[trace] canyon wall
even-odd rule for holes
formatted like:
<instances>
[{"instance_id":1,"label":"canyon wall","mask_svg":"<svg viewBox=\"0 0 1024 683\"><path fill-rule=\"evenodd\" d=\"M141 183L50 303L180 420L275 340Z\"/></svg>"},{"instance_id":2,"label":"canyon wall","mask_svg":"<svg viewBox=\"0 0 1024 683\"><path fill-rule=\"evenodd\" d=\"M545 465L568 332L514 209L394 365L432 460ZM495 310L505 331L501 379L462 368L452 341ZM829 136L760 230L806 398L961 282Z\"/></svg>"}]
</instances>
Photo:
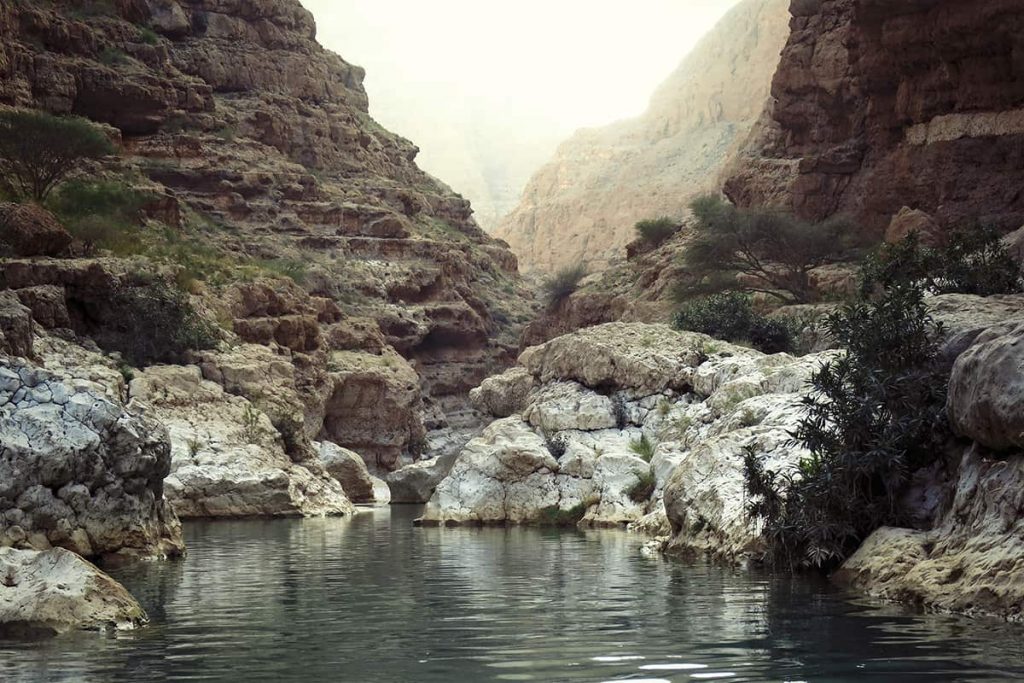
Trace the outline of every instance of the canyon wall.
<instances>
[{"instance_id":1,"label":"canyon wall","mask_svg":"<svg viewBox=\"0 0 1024 683\"><path fill-rule=\"evenodd\" d=\"M725 185L726 194L739 205L777 204L814 220L843 212L857 218L866 229L881 234L903 206L929 213L945 228L979 220L1012 230L1024 223L1024 198L1019 190L1024 179L1024 14L1019 0L793 0L792 31L772 86L773 105Z\"/></svg>"},{"instance_id":2,"label":"canyon wall","mask_svg":"<svg viewBox=\"0 0 1024 683\"><path fill-rule=\"evenodd\" d=\"M743 0L700 43L653 96L648 111L640 117L603 128L583 130L562 144L552 161L537 172L526 187L518 207L500 223L494 234L510 243L525 270L549 271L581 261L596 271L621 254L625 245L634 238L634 224L639 220L665 215L681 219L692 197L718 188L721 170L761 114L780 51L788 33L787 0Z\"/></svg>"},{"instance_id":3,"label":"canyon wall","mask_svg":"<svg viewBox=\"0 0 1024 683\"><path fill-rule=\"evenodd\" d=\"M297 0L65 0L49 3L17 0L0 5L0 104L82 116L103 125L121 153L89 170L88 176L127 183L151 196L137 250L127 258L4 262L0 286L20 293L48 286L58 308L70 312L58 322L36 319L38 330L67 326L83 344L91 337L109 351L127 334L112 292L138 283L137 270L172 270L185 281L196 306L221 325L231 347L193 359L207 379L266 408L293 458L308 457L310 439L319 438L357 449L377 471L386 472L430 449L425 435L468 426L467 390L513 360L517 323L529 317L528 295L518 279L516 258L504 244L487 236L474 222L470 205L415 164L418 148L372 121L363 84L364 71L318 45L313 17Z\"/></svg>"}]
</instances>

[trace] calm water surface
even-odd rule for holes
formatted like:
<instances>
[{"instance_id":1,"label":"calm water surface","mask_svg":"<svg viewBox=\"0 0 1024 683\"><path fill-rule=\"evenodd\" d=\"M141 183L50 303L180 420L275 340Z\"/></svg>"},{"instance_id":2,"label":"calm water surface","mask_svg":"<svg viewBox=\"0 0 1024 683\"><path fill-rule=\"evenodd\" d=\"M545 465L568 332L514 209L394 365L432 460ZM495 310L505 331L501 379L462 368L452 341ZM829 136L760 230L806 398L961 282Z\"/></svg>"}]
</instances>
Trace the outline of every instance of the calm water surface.
<instances>
[{"instance_id":1,"label":"calm water surface","mask_svg":"<svg viewBox=\"0 0 1024 683\"><path fill-rule=\"evenodd\" d=\"M113 572L143 602L153 621L149 627L124 637L85 635L26 645L0 644L0 681L14 681L451 681L691 681L725 679L736 681L949 681L1024 680L1024 628L952 617L924 616L858 602L817 582L682 565L639 554L639 540L623 533L487 529L416 529L410 525L419 508L402 507L363 514L352 520L193 523L185 526L190 556L183 562L138 565Z\"/></svg>"}]
</instances>

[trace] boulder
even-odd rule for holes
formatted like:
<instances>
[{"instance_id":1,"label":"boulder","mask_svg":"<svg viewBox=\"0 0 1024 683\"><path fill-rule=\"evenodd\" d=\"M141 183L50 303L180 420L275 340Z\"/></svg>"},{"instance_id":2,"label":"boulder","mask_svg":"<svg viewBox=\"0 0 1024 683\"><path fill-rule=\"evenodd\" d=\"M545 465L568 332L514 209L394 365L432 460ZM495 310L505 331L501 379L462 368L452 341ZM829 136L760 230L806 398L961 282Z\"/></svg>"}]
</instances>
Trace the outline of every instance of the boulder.
<instances>
[{"instance_id":1,"label":"boulder","mask_svg":"<svg viewBox=\"0 0 1024 683\"><path fill-rule=\"evenodd\" d=\"M8 354L14 356L28 357L32 355L33 349L33 321L31 311L21 303L16 294L9 291L0 291L0 353Z\"/></svg>"},{"instance_id":2,"label":"boulder","mask_svg":"<svg viewBox=\"0 0 1024 683\"><path fill-rule=\"evenodd\" d=\"M941 244L943 233L932 217L926 212L904 206L892 218L885 232L885 241L890 244L894 244L900 242L912 232L916 232L922 245L933 247Z\"/></svg>"},{"instance_id":3,"label":"boulder","mask_svg":"<svg viewBox=\"0 0 1024 683\"><path fill-rule=\"evenodd\" d=\"M676 331L666 325L650 325L619 323L610 323L583 329L528 349L521 354L519 361L539 382L546 383L556 380L572 380L592 389L629 390L638 396L651 395L668 389L681 390L691 386L694 368L699 365L703 356L702 347L712 339L704 335Z\"/></svg>"},{"instance_id":4,"label":"boulder","mask_svg":"<svg viewBox=\"0 0 1024 683\"><path fill-rule=\"evenodd\" d=\"M365 462L357 453L328 442L314 444L317 448L320 458L328 472L339 482L348 498L354 503L376 503L376 491L374 479L367 469Z\"/></svg>"},{"instance_id":5,"label":"boulder","mask_svg":"<svg viewBox=\"0 0 1024 683\"><path fill-rule=\"evenodd\" d=\"M413 463L388 474L385 479L389 488L392 503L409 504L425 503L430 499L439 483L448 475L454 463L458 453L452 453Z\"/></svg>"},{"instance_id":6,"label":"boulder","mask_svg":"<svg viewBox=\"0 0 1024 683\"><path fill-rule=\"evenodd\" d=\"M50 637L74 631L93 631L108 632L134 629L148 623L148 618L144 610L122 585L74 553L61 548L42 551L0 548L0 637L29 638Z\"/></svg>"},{"instance_id":7,"label":"boulder","mask_svg":"<svg viewBox=\"0 0 1024 683\"><path fill-rule=\"evenodd\" d=\"M89 558L124 559L176 556L184 550L179 521L164 499L164 481L171 469L171 450L166 430L157 422L134 409L127 409L115 398L101 392L93 382L72 379L64 380L52 373L19 361L0 358L0 545L47 549L52 546L65 547Z\"/></svg>"},{"instance_id":8,"label":"boulder","mask_svg":"<svg viewBox=\"0 0 1024 683\"><path fill-rule=\"evenodd\" d=\"M15 290L15 294L23 305L30 309L33 320L46 329L65 328L70 328L71 324L63 288L50 285L42 285Z\"/></svg>"},{"instance_id":9,"label":"boulder","mask_svg":"<svg viewBox=\"0 0 1024 683\"><path fill-rule=\"evenodd\" d=\"M56 256L66 251L72 241L72 237L49 211L35 204L22 204L0 203L0 255L6 246L9 256L24 257L47 256Z\"/></svg>"},{"instance_id":10,"label":"boulder","mask_svg":"<svg viewBox=\"0 0 1024 683\"><path fill-rule=\"evenodd\" d=\"M526 407L527 398L535 383L533 376L529 371L522 367L517 366L501 374L486 379L477 387L470 391L470 400L473 406L481 412L498 418L507 417L520 412Z\"/></svg>"},{"instance_id":11,"label":"boulder","mask_svg":"<svg viewBox=\"0 0 1024 683\"><path fill-rule=\"evenodd\" d=\"M927 298L926 302L929 312L936 321L943 324L945 335L940 352L942 358L950 367L958 356L969 347L980 334L987 330L1000 330L1008 332L1020 324L1024 324L1024 295L999 295L986 297L964 294L947 294Z\"/></svg>"},{"instance_id":12,"label":"boulder","mask_svg":"<svg viewBox=\"0 0 1024 683\"><path fill-rule=\"evenodd\" d=\"M531 397L529 404L523 412L523 419L546 434L551 434L565 430L592 431L617 427L617 421L614 405L611 398L588 390L578 383L559 381L546 384Z\"/></svg>"},{"instance_id":13,"label":"boulder","mask_svg":"<svg viewBox=\"0 0 1024 683\"><path fill-rule=\"evenodd\" d=\"M959 434L995 450L1024 449L1024 332L1024 322L1004 334L1001 329L991 329L981 333L970 347L959 356L953 367L947 398L947 409L952 428Z\"/></svg>"},{"instance_id":14,"label":"boulder","mask_svg":"<svg viewBox=\"0 0 1024 683\"><path fill-rule=\"evenodd\" d=\"M170 436L172 459L171 473L166 482L167 497L181 517L243 517L343 515L354 513L354 508L338 482L325 471L319 462L294 463L286 453L282 436L259 406L242 397L230 395L219 385L203 379L200 368L195 366L160 366L148 368L131 381L130 390L132 401L147 405L151 413L166 426Z\"/></svg>"}]
</instances>

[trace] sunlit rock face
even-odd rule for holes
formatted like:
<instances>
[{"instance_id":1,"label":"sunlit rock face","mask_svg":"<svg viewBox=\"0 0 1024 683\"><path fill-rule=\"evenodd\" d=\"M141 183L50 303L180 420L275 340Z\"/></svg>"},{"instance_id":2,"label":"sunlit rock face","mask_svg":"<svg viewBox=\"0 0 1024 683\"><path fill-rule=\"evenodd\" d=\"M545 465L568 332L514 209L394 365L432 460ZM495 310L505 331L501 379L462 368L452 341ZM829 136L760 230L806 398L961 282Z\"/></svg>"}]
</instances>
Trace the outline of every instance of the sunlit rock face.
<instances>
[{"instance_id":1,"label":"sunlit rock face","mask_svg":"<svg viewBox=\"0 0 1024 683\"><path fill-rule=\"evenodd\" d=\"M473 395L482 408L490 407L497 419L464 448L426 507L423 524L548 524L596 526L632 524L636 530L665 536L672 551L733 562L753 556L761 550L757 527L747 519L742 454L752 448L769 468L782 469L794 465L807 453L791 443L790 432L804 414L799 400L811 373L835 353L796 358L783 354L769 356L698 334L677 332L663 325L613 323L585 329L527 350L520 356L520 366L485 382Z\"/></svg>"},{"instance_id":2,"label":"sunlit rock face","mask_svg":"<svg viewBox=\"0 0 1024 683\"><path fill-rule=\"evenodd\" d=\"M75 631L100 631L108 633L138 628L149 621L145 611L123 586L74 553L61 548L42 551L0 548L0 577L3 587L0 591L0 633L9 638L37 638L54 636Z\"/></svg>"},{"instance_id":3,"label":"sunlit rock face","mask_svg":"<svg viewBox=\"0 0 1024 683\"><path fill-rule=\"evenodd\" d=\"M814 220L845 212L880 238L903 207L928 213L942 229L979 220L1012 230L1024 223L1024 201L1016 190L1024 179L1024 69L1019 54L1024 18L1017 3L995 0L918 2L914 0L825 0L792 3L792 31L772 86L775 103L724 189L731 199L744 206L775 204Z\"/></svg>"},{"instance_id":4,"label":"sunlit rock face","mask_svg":"<svg viewBox=\"0 0 1024 683\"><path fill-rule=\"evenodd\" d=\"M509 242L525 270L549 271L581 261L596 270L624 254L624 246L634 238L633 226L639 220L665 215L682 218L692 197L718 187L718 176L762 112L780 51L788 33L788 0L744 0L702 41L652 97L648 111L639 118L577 133L561 145L553 160L535 174L524 191L518 207L498 225L493 234Z\"/></svg>"},{"instance_id":5,"label":"sunlit rock face","mask_svg":"<svg viewBox=\"0 0 1024 683\"><path fill-rule=\"evenodd\" d=\"M287 263L303 274L294 278L264 271L224 282L206 276L194 296L202 310L221 324L230 342L248 345L242 352L200 359L205 379L221 384L225 391L255 400L251 368L269 364L276 391L266 410L291 459L314 459L310 439L333 441L357 451L373 470L383 474L420 457L428 430L456 435L475 426L467 416L469 389L514 362L517 330L532 308L512 251L476 226L469 203L415 165L416 145L380 127L369 115L362 70L318 45L313 17L297 0L117 0L79 11L73 3L4 2L0 10L0 104L92 118L121 144L120 157L94 170L119 173L157 196L146 217L162 221L179 242L200 248L219 262ZM103 318L105 288L137 263L82 259L75 268L25 261L17 268L0 269L0 288L18 290L49 287L54 303L64 299L71 320L35 320L44 328L68 327L110 349L104 337L117 323ZM382 416L380 428L368 435L368 415ZM52 245L31 244L36 253L50 253Z\"/></svg>"},{"instance_id":6,"label":"sunlit rock face","mask_svg":"<svg viewBox=\"0 0 1024 683\"><path fill-rule=\"evenodd\" d=\"M171 468L171 448L166 429L151 417L124 405L116 384L104 384L103 377L120 379L115 370L99 367L93 372L80 371L77 377L44 370L23 360L0 356L0 546L14 546L44 550L56 545L94 559L121 560L175 556L184 552L180 523L164 497L164 480Z\"/></svg>"}]
</instances>

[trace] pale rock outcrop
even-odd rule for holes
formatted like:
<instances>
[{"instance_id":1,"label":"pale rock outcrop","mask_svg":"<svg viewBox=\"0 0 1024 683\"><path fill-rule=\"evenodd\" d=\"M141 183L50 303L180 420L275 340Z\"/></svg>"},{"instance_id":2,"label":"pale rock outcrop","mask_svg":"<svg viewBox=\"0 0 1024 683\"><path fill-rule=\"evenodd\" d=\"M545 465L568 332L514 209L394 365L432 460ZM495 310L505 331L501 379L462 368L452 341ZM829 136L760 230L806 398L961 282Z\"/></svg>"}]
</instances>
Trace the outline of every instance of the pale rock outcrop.
<instances>
[{"instance_id":1,"label":"pale rock outcrop","mask_svg":"<svg viewBox=\"0 0 1024 683\"><path fill-rule=\"evenodd\" d=\"M27 357L32 355L33 349L33 332L34 328L31 310L22 304L19 299L12 291L0 291L0 352L14 356Z\"/></svg>"},{"instance_id":2,"label":"pale rock outcrop","mask_svg":"<svg viewBox=\"0 0 1024 683\"><path fill-rule=\"evenodd\" d=\"M524 352L520 361L536 382L519 414L497 420L462 450L450 474L439 484L424 513L422 524L497 523L611 525L629 524L632 530L663 536L674 551L738 562L759 551L758 528L747 519L742 455L749 449L774 470L793 468L807 452L793 445L790 433L804 414L800 402L811 374L838 353L830 352L797 358L783 354L768 355L697 334L678 332L663 325L612 323L575 332ZM489 404L505 408L499 388L518 392L516 384L502 380L492 384Z\"/></svg>"},{"instance_id":3,"label":"pale rock outcrop","mask_svg":"<svg viewBox=\"0 0 1024 683\"><path fill-rule=\"evenodd\" d=\"M501 374L487 378L477 387L470 391L470 400L474 407L481 412L498 417L506 417L520 412L525 408L527 397L535 385L534 377L527 369L517 366Z\"/></svg>"},{"instance_id":4,"label":"pale rock outcrop","mask_svg":"<svg viewBox=\"0 0 1024 683\"><path fill-rule=\"evenodd\" d=\"M167 497L181 517L312 516L349 514L355 511L339 483L324 471L318 462L292 463L284 449L283 439L260 407L244 398L227 394L221 386L203 379L198 366L156 366L141 372L130 384L132 400L148 405L152 415L166 425L171 438L172 468L166 483Z\"/></svg>"},{"instance_id":5,"label":"pale rock outcrop","mask_svg":"<svg viewBox=\"0 0 1024 683\"><path fill-rule=\"evenodd\" d=\"M184 551L179 521L164 498L164 480L171 468L171 451L166 430L150 417L132 407L126 408L115 395L106 394L94 381L63 377L23 362L0 357L0 545L45 549L58 545L85 556L113 560L174 556Z\"/></svg>"},{"instance_id":6,"label":"pale rock outcrop","mask_svg":"<svg viewBox=\"0 0 1024 683\"><path fill-rule=\"evenodd\" d=\"M1024 295L1016 294L984 297L966 294L946 294L927 298L926 303L930 314L938 322L942 323L945 335L940 352L943 359L951 366L958 356L970 346L980 334L998 329L1008 332L1024 323Z\"/></svg>"},{"instance_id":7,"label":"pale rock outcrop","mask_svg":"<svg viewBox=\"0 0 1024 683\"><path fill-rule=\"evenodd\" d=\"M592 389L602 387L621 387L638 396L651 395L667 389L678 390L688 388L692 381L694 368L699 364L703 353L701 344L710 341L710 337L677 332L667 325L639 325L623 323L612 323L584 329L552 340L542 345L526 349L518 360L541 384L557 380L572 380Z\"/></svg>"},{"instance_id":8,"label":"pale rock outcrop","mask_svg":"<svg viewBox=\"0 0 1024 683\"><path fill-rule=\"evenodd\" d=\"M971 347L961 354L954 365L950 380L947 404L950 422L957 433L995 450L1024 449L1024 349L1024 322L1007 333L997 327L980 334Z\"/></svg>"},{"instance_id":9,"label":"pale rock outcrop","mask_svg":"<svg viewBox=\"0 0 1024 683\"><path fill-rule=\"evenodd\" d=\"M593 431L614 428L617 423L613 402L609 397L592 392L576 382L559 381L543 385L531 398L529 404L522 413L523 419L546 434L567 430Z\"/></svg>"},{"instance_id":10,"label":"pale rock outcrop","mask_svg":"<svg viewBox=\"0 0 1024 683\"><path fill-rule=\"evenodd\" d=\"M148 623L148 618L144 610L122 585L74 553L61 548L42 551L0 548L0 636L19 638L50 637L74 631L95 631L106 632L134 629Z\"/></svg>"},{"instance_id":11,"label":"pale rock outcrop","mask_svg":"<svg viewBox=\"0 0 1024 683\"><path fill-rule=\"evenodd\" d=\"M329 474L339 482L350 501L360 504L387 504L390 500L390 494L384 481L370 474L361 456L354 452L329 442L314 443L321 461Z\"/></svg>"},{"instance_id":12,"label":"pale rock outcrop","mask_svg":"<svg viewBox=\"0 0 1024 683\"><path fill-rule=\"evenodd\" d=\"M402 467L387 475L385 479L390 491L391 502L402 504L417 504L427 502L433 494L438 485L450 472L457 456L457 452L452 452L447 454L416 462Z\"/></svg>"}]
</instances>

